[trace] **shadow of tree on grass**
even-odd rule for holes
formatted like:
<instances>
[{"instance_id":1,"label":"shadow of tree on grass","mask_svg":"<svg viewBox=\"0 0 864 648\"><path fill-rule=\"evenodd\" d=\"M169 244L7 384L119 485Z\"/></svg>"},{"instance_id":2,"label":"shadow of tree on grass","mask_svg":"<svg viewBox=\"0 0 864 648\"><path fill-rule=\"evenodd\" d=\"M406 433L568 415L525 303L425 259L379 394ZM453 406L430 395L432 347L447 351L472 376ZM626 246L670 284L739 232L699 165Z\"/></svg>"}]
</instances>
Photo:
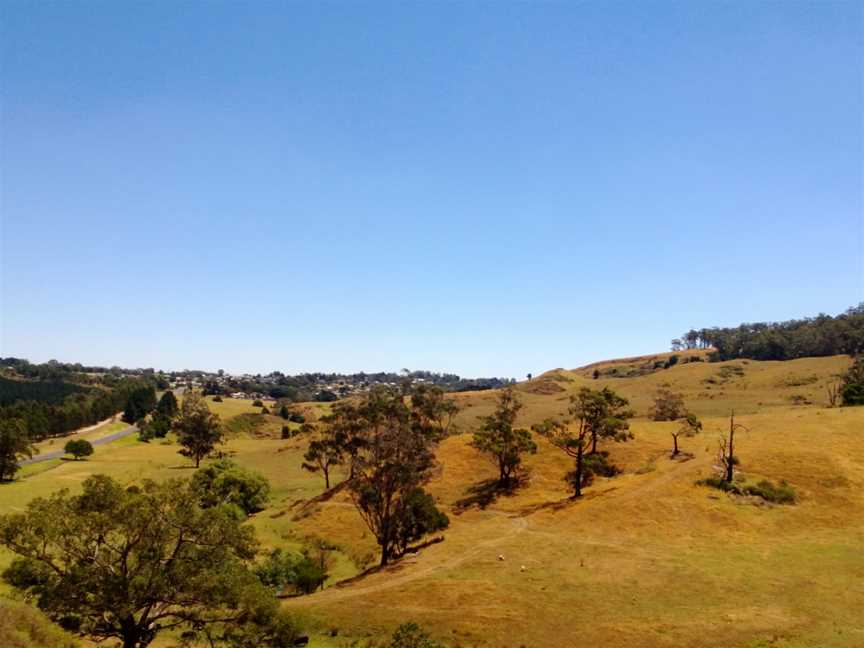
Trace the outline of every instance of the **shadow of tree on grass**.
<instances>
[{"instance_id":1,"label":"shadow of tree on grass","mask_svg":"<svg viewBox=\"0 0 864 648\"><path fill-rule=\"evenodd\" d=\"M473 485L469 487L464 497L454 503L453 512L458 515L466 510L475 506L482 510L503 496L513 496L519 488L527 485L528 479L524 474L503 484L498 479L488 479Z\"/></svg>"}]
</instances>

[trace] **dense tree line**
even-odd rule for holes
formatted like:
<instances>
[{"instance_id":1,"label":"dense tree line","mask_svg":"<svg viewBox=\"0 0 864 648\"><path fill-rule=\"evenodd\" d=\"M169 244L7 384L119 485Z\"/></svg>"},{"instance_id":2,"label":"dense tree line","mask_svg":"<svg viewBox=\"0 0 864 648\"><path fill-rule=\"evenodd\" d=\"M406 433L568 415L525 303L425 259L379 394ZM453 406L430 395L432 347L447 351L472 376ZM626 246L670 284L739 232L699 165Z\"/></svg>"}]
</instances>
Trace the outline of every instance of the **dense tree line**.
<instances>
[{"instance_id":1,"label":"dense tree line","mask_svg":"<svg viewBox=\"0 0 864 648\"><path fill-rule=\"evenodd\" d=\"M824 314L815 317L778 322L744 323L737 327L692 329L679 338L672 341L672 350L703 348L714 348L710 359L720 361L742 358L758 360L786 360L804 357L827 356L843 354L855 355L864 352L864 302L834 317Z\"/></svg>"},{"instance_id":2,"label":"dense tree line","mask_svg":"<svg viewBox=\"0 0 864 648\"><path fill-rule=\"evenodd\" d=\"M131 369L118 367L86 366L79 363L63 363L53 360L39 364L32 363L25 359L12 357L0 358L0 368L13 373L23 378L42 381L61 381L69 383L113 384L124 377L137 376L150 378L161 383L164 377L161 373L152 368L139 368ZM159 388L168 387L160 384Z\"/></svg>"},{"instance_id":3,"label":"dense tree line","mask_svg":"<svg viewBox=\"0 0 864 648\"><path fill-rule=\"evenodd\" d=\"M30 439L37 441L50 437L63 435L84 426L91 425L107 418L126 408L131 394L145 390L155 398L154 386L144 379L123 379L112 387L94 387L80 391L76 391L57 402L52 398L48 400L17 400L0 407L0 420L16 419L21 421ZM52 394L50 390L44 393Z\"/></svg>"},{"instance_id":4,"label":"dense tree line","mask_svg":"<svg viewBox=\"0 0 864 648\"><path fill-rule=\"evenodd\" d=\"M18 401L27 400L41 401L48 403L60 403L69 396L76 393L85 393L89 391L89 387L55 380L39 381L10 379L0 376L0 406L5 406Z\"/></svg>"}]
</instances>

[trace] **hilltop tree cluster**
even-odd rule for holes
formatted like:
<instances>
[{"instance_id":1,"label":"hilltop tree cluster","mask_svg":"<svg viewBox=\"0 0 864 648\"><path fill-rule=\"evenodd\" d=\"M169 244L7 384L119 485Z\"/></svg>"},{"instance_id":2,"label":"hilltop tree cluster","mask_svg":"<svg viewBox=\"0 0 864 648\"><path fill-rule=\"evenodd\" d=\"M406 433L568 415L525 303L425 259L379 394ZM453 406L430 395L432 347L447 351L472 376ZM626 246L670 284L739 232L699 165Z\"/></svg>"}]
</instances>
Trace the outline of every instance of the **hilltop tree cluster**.
<instances>
[{"instance_id":1,"label":"hilltop tree cluster","mask_svg":"<svg viewBox=\"0 0 864 648\"><path fill-rule=\"evenodd\" d=\"M737 327L692 329L679 338L672 341L672 350L713 347L712 359L722 361L743 358L758 360L786 360L804 357L813 357L846 354L853 356L864 352L864 302L834 317L824 314L809 318L779 322L745 323Z\"/></svg>"}]
</instances>

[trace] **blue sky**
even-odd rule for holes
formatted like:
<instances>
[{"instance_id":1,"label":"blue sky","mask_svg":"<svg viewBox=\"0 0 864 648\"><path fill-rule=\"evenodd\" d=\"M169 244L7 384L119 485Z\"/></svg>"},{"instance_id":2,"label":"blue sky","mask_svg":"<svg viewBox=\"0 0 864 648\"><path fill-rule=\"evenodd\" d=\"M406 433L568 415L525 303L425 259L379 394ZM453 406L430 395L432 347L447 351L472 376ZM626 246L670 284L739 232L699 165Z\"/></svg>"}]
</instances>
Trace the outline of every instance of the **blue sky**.
<instances>
[{"instance_id":1,"label":"blue sky","mask_svg":"<svg viewBox=\"0 0 864 648\"><path fill-rule=\"evenodd\" d=\"M430 369L473 375L516 376L605 358L661 351L686 328L839 312L864 299L861 238L864 207L864 23L860 2L624 3L217 3L5 2L2 7L2 129L0 147L2 321L0 354L98 364L259 371Z\"/></svg>"}]
</instances>

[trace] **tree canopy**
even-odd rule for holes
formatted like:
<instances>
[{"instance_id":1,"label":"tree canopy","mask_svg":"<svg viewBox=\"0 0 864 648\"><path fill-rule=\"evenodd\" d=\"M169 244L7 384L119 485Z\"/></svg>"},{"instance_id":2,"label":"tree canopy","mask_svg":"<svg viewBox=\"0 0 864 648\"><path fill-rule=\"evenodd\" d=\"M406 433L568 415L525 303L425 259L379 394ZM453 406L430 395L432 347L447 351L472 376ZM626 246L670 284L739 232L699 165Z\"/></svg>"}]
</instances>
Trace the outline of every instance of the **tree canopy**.
<instances>
[{"instance_id":1,"label":"tree canopy","mask_svg":"<svg viewBox=\"0 0 864 648\"><path fill-rule=\"evenodd\" d=\"M473 435L472 446L489 456L499 471L499 484L507 485L521 464L523 453L536 453L537 447L528 429L514 427L517 416L523 405L511 388L500 391L496 408L492 414L482 419L481 426Z\"/></svg>"},{"instance_id":2,"label":"tree canopy","mask_svg":"<svg viewBox=\"0 0 864 648\"><path fill-rule=\"evenodd\" d=\"M64 627L96 639L118 638L125 648L144 648L163 630L179 629L238 642L250 633L266 639L256 645L287 645L286 621L278 617L275 601L250 568L258 546L252 528L242 524L228 506L200 508L186 481L173 480L158 484L149 480L128 489L104 474L85 479L81 494L71 496L66 489L29 503L25 512L0 517L0 544L18 555L2 575L15 588L32 598L45 614Z\"/></svg>"},{"instance_id":3,"label":"tree canopy","mask_svg":"<svg viewBox=\"0 0 864 648\"><path fill-rule=\"evenodd\" d=\"M218 416L210 411L206 401L200 394L193 392L184 395L183 402L178 416L174 422L173 427L182 448L179 452L184 456L191 458L195 463L196 468L199 467L201 459L211 453L222 440L222 427Z\"/></svg>"},{"instance_id":4,"label":"tree canopy","mask_svg":"<svg viewBox=\"0 0 864 648\"><path fill-rule=\"evenodd\" d=\"M422 386L413 388L407 385L402 388L378 388L373 390L358 404L344 404L339 413L352 437L349 443L353 453L350 458L351 474L348 484L352 499L361 517L375 537L381 549L381 565L386 564L421 534L447 526L446 518L439 515L431 499L425 498L422 487L430 478L435 465L434 448L447 433L457 406L443 397L443 392L437 388Z\"/></svg>"},{"instance_id":5,"label":"tree canopy","mask_svg":"<svg viewBox=\"0 0 864 648\"><path fill-rule=\"evenodd\" d=\"M864 353L864 302L834 317L824 314L815 317L777 322L744 323L736 327L692 329L672 342L673 350L692 348L714 348L713 359L722 361L740 358L759 360L785 360L803 357Z\"/></svg>"},{"instance_id":6,"label":"tree canopy","mask_svg":"<svg viewBox=\"0 0 864 648\"><path fill-rule=\"evenodd\" d=\"M32 458L35 449L33 445L25 423L21 418L0 419L0 481L12 480L19 468L19 460L23 457Z\"/></svg>"}]
</instances>

